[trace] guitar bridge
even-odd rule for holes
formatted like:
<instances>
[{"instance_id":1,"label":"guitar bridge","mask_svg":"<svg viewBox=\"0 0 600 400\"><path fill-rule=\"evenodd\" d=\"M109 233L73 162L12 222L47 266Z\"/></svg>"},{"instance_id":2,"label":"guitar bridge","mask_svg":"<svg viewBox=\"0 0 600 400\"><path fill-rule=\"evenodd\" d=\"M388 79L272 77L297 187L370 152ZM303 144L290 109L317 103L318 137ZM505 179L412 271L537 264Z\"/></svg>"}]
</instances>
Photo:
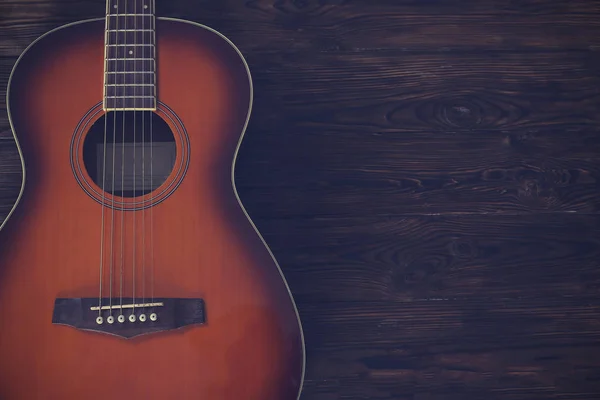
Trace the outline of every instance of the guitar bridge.
<instances>
[{"instance_id":1,"label":"guitar bridge","mask_svg":"<svg viewBox=\"0 0 600 400\"><path fill-rule=\"evenodd\" d=\"M67 325L77 329L114 335L125 338L177 329L192 325L202 324L206 323L204 299L195 298L156 298L149 302L135 302L133 298L114 299L110 300L106 298L99 302L99 298L57 298L55 301L52 320L53 324Z\"/></svg>"}]
</instances>

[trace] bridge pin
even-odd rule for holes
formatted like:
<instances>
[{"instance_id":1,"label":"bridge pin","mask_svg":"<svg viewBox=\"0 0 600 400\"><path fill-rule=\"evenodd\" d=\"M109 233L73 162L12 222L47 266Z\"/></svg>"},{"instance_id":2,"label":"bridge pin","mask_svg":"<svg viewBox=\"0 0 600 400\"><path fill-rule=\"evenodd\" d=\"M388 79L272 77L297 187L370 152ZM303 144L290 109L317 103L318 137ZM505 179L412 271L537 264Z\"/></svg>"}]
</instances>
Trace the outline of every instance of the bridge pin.
<instances>
[{"instance_id":1,"label":"bridge pin","mask_svg":"<svg viewBox=\"0 0 600 400\"><path fill-rule=\"evenodd\" d=\"M121 316L120 314L117 318L118 322L122 323L125 322L125 316L121 314Z\"/></svg>"},{"instance_id":2,"label":"bridge pin","mask_svg":"<svg viewBox=\"0 0 600 400\"><path fill-rule=\"evenodd\" d=\"M99 315L96 319L96 323L100 325L103 323L103 318L100 316Z\"/></svg>"},{"instance_id":3,"label":"bridge pin","mask_svg":"<svg viewBox=\"0 0 600 400\"><path fill-rule=\"evenodd\" d=\"M146 320L146 316L145 314L141 314L139 317L139 321L141 322L145 322Z\"/></svg>"},{"instance_id":4,"label":"bridge pin","mask_svg":"<svg viewBox=\"0 0 600 400\"><path fill-rule=\"evenodd\" d=\"M107 322L110 324L114 323L114 318L111 314L111 316L107 317Z\"/></svg>"},{"instance_id":5,"label":"bridge pin","mask_svg":"<svg viewBox=\"0 0 600 400\"><path fill-rule=\"evenodd\" d=\"M152 321L156 321L157 319L157 315L156 313L152 313L151 315L150 313L150 320Z\"/></svg>"},{"instance_id":6,"label":"bridge pin","mask_svg":"<svg viewBox=\"0 0 600 400\"><path fill-rule=\"evenodd\" d=\"M136 317L135 314L131 314L129 317L129 321L133 323L134 322L136 321Z\"/></svg>"}]
</instances>

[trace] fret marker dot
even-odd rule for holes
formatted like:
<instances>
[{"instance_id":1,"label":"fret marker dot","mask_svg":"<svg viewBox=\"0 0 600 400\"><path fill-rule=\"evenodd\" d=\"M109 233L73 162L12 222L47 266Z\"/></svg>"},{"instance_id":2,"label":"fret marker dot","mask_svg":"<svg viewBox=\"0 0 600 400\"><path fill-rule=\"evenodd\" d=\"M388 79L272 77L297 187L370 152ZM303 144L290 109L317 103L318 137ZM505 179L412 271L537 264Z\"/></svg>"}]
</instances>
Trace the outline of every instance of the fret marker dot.
<instances>
[{"instance_id":1,"label":"fret marker dot","mask_svg":"<svg viewBox=\"0 0 600 400\"><path fill-rule=\"evenodd\" d=\"M116 9L118 8L116 4L112 7Z\"/></svg>"},{"instance_id":2,"label":"fret marker dot","mask_svg":"<svg viewBox=\"0 0 600 400\"><path fill-rule=\"evenodd\" d=\"M144 5L144 9L147 9L148 7L148 5Z\"/></svg>"},{"instance_id":3,"label":"fret marker dot","mask_svg":"<svg viewBox=\"0 0 600 400\"><path fill-rule=\"evenodd\" d=\"M131 51L130 49L129 54L132 55L133 53L132 49Z\"/></svg>"}]
</instances>

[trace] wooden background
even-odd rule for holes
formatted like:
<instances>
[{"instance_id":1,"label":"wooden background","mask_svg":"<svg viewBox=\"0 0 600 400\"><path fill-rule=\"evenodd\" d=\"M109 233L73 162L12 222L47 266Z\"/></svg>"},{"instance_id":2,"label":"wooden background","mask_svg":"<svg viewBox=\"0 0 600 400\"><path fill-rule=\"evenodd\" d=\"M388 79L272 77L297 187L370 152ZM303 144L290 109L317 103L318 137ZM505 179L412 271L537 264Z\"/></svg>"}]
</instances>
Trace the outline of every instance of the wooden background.
<instances>
[{"instance_id":1,"label":"wooden background","mask_svg":"<svg viewBox=\"0 0 600 400\"><path fill-rule=\"evenodd\" d=\"M297 301L305 329L309 355L303 400L600 399L600 2L588 0L157 0L159 15L189 19L209 25L233 39L247 58L255 78L256 100L253 117L238 161L237 182L243 201L280 262ZM51 28L76 20L104 16L103 0L0 0L0 220L6 216L18 193L20 168L5 109L5 88L12 65L30 42Z\"/></svg>"}]
</instances>

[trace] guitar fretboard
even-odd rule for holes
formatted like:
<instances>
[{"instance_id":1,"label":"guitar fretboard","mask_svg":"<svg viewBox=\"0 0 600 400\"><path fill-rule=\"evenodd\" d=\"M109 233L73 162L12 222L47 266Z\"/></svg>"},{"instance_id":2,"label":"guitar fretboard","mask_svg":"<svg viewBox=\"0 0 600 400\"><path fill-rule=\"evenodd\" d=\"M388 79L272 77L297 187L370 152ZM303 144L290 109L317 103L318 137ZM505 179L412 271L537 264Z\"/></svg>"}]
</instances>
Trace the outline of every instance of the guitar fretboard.
<instances>
[{"instance_id":1,"label":"guitar fretboard","mask_svg":"<svg viewBox=\"0 0 600 400\"><path fill-rule=\"evenodd\" d=\"M105 69L104 92L104 110L154 110L156 106L156 92L155 9L154 0L107 0L107 7L105 42Z\"/></svg>"}]
</instances>

